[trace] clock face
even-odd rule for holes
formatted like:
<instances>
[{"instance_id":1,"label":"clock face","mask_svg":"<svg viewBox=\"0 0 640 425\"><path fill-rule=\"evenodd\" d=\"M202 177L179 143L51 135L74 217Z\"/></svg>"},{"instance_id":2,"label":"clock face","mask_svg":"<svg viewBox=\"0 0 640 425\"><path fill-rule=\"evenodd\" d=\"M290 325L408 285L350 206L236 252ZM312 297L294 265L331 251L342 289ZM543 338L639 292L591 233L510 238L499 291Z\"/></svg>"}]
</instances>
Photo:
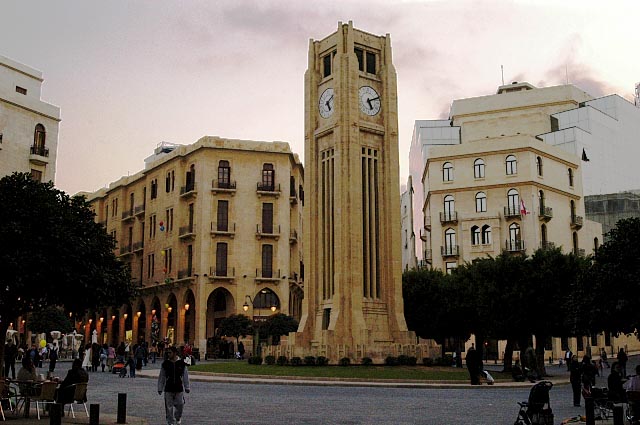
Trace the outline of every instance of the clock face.
<instances>
[{"instance_id":1,"label":"clock face","mask_svg":"<svg viewBox=\"0 0 640 425\"><path fill-rule=\"evenodd\" d=\"M369 86L362 86L359 90L359 100L360 110L365 114L370 116L374 116L380 111L381 107L381 103L379 94L377 93L375 89Z\"/></svg>"},{"instance_id":2,"label":"clock face","mask_svg":"<svg viewBox=\"0 0 640 425\"><path fill-rule=\"evenodd\" d=\"M320 95L318 106L320 115L324 118L329 118L333 114L334 110L334 88L328 88Z\"/></svg>"}]
</instances>

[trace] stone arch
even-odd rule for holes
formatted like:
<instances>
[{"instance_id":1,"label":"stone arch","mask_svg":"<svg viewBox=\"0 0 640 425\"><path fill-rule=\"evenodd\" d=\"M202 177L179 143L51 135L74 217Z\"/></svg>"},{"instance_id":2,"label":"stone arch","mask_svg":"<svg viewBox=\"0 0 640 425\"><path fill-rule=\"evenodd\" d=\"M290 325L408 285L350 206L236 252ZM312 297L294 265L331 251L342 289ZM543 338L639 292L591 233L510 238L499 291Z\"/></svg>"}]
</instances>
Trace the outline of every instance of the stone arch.
<instances>
[{"instance_id":1,"label":"stone arch","mask_svg":"<svg viewBox=\"0 0 640 425\"><path fill-rule=\"evenodd\" d=\"M178 313L179 315L177 296L171 291L166 298L165 302L165 306L167 314L167 319L166 332L164 336L168 339L170 344L175 344L177 335L176 334L178 323Z\"/></svg>"},{"instance_id":2,"label":"stone arch","mask_svg":"<svg viewBox=\"0 0 640 425\"><path fill-rule=\"evenodd\" d=\"M183 298L184 318L183 338L185 342L193 343L195 339L196 325L195 317L196 315L196 304L195 295L191 289L187 289L184 294ZM181 344L184 341L180 341Z\"/></svg>"},{"instance_id":3,"label":"stone arch","mask_svg":"<svg viewBox=\"0 0 640 425\"><path fill-rule=\"evenodd\" d=\"M144 299L140 299L137 304L135 315L136 316L134 320L136 324L136 343L141 343L146 341L147 337L146 333L147 321L147 311L146 304Z\"/></svg>"},{"instance_id":4,"label":"stone arch","mask_svg":"<svg viewBox=\"0 0 640 425\"><path fill-rule=\"evenodd\" d=\"M232 294L227 289L222 287L218 287L210 292L207 299L206 310L206 323L207 355L209 358L214 356L216 333L222 320L236 312L235 301Z\"/></svg>"}]
</instances>

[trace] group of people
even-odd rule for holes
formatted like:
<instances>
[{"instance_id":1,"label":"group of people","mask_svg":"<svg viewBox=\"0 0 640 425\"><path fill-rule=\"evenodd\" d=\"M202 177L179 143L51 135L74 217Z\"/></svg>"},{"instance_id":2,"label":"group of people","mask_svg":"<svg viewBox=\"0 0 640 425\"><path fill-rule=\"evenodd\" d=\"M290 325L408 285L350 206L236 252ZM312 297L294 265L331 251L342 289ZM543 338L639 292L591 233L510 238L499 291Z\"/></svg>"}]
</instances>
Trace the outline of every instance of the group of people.
<instances>
[{"instance_id":1,"label":"group of people","mask_svg":"<svg viewBox=\"0 0 640 425\"><path fill-rule=\"evenodd\" d=\"M29 357L34 365L41 369L45 360L49 361L48 369L50 373L54 372L59 355L59 348L56 342L45 344L39 348L34 344L30 348L25 345L18 347L12 339L8 339L5 344L4 351L4 376L11 376L14 380L16 376L15 367L16 361L20 361L25 357Z\"/></svg>"}]
</instances>

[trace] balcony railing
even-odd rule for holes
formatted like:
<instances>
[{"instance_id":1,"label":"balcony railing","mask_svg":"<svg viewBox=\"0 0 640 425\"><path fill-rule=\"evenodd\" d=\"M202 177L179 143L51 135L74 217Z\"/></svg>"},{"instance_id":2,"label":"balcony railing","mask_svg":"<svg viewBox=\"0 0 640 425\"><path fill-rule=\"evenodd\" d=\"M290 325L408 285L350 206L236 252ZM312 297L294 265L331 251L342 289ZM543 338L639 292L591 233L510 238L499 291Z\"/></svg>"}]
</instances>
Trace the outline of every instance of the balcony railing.
<instances>
[{"instance_id":1,"label":"balcony railing","mask_svg":"<svg viewBox=\"0 0 640 425\"><path fill-rule=\"evenodd\" d=\"M540 249L544 250L548 250L555 249L555 244L554 242L546 241L542 241L540 245Z\"/></svg>"},{"instance_id":2,"label":"balcony railing","mask_svg":"<svg viewBox=\"0 0 640 425\"><path fill-rule=\"evenodd\" d=\"M428 231L431 231L431 217L429 216L425 216L424 219L424 229Z\"/></svg>"},{"instance_id":3,"label":"balcony railing","mask_svg":"<svg viewBox=\"0 0 640 425\"><path fill-rule=\"evenodd\" d=\"M119 250L120 256L128 255L129 254L132 252L132 246L130 243L129 245L121 246Z\"/></svg>"},{"instance_id":4,"label":"balcony railing","mask_svg":"<svg viewBox=\"0 0 640 425\"><path fill-rule=\"evenodd\" d=\"M280 269L276 270L270 269L256 269L256 281L269 282L273 283L278 284L281 278Z\"/></svg>"},{"instance_id":5,"label":"balcony railing","mask_svg":"<svg viewBox=\"0 0 640 425\"><path fill-rule=\"evenodd\" d=\"M429 263L432 259L432 250L430 249L426 249L424 252L424 259L428 261Z\"/></svg>"},{"instance_id":6,"label":"balcony railing","mask_svg":"<svg viewBox=\"0 0 640 425\"><path fill-rule=\"evenodd\" d=\"M188 185L180 187L180 196L186 198L194 195L197 194L197 187L195 183L193 183Z\"/></svg>"},{"instance_id":7,"label":"balcony railing","mask_svg":"<svg viewBox=\"0 0 640 425\"><path fill-rule=\"evenodd\" d=\"M134 215L137 216L143 214L144 214L146 205L144 204L142 205L136 206L134 209Z\"/></svg>"},{"instance_id":8,"label":"balcony railing","mask_svg":"<svg viewBox=\"0 0 640 425\"><path fill-rule=\"evenodd\" d=\"M278 241L280 234L280 225L275 226L271 226L266 228L259 224L256 227L256 237L259 239L263 237L270 238L274 238Z\"/></svg>"},{"instance_id":9,"label":"balcony railing","mask_svg":"<svg viewBox=\"0 0 640 425\"><path fill-rule=\"evenodd\" d=\"M579 228L583 226L583 218L582 216L572 215L571 218L571 226L575 228Z\"/></svg>"},{"instance_id":10,"label":"balcony railing","mask_svg":"<svg viewBox=\"0 0 640 425\"><path fill-rule=\"evenodd\" d=\"M132 247L133 252L135 253L143 250L144 246L144 242L142 241L140 242L135 242Z\"/></svg>"},{"instance_id":11,"label":"balcony railing","mask_svg":"<svg viewBox=\"0 0 640 425\"><path fill-rule=\"evenodd\" d=\"M446 211L444 212L440 212L440 221L442 224L447 223L457 222L458 221L457 212L455 211Z\"/></svg>"},{"instance_id":12,"label":"balcony railing","mask_svg":"<svg viewBox=\"0 0 640 425\"><path fill-rule=\"evenodd\" d=\"M236 190L236 181L226 180L214 180L216 179L212 180L212 192L235 192Z\"/></svg>"},{"instance_id":13,"label":"balcony railing","mask_svg":"<svg viewBox=\"0 0 640 425\"><path fill-rule=\"evenodd\" d=\"M178 271L177 278L178 280L190 278L193 276L193 272L192 268L186 268L188 269L183 269Z\"/></svg>"},{"instance_id":14,"label":"balcony railing","mask_svg":"<svg viewBox=\"0 0 640 425\"><path fill-rule=\"evenodd\" d=\"M297 242L298 240L298 234L296 230L291 230L289 240L292 244Z\"/></svg>"},{"instance_id":15,"label":"balcony railing","mask_svg":"<svg viewBox=\"0 0 640 425\"><path fill-rule=\"evenodd\" d=\"M39 146L33 145L30 148L30 152L32 155L36 155L44 157L49 157L49 149L43 146Z\"/></svg>"},{"instance_id":16,"label":"balcony railing","mask_svg":"<svg viewBox=\"0 0 640 425\"><path fill-rule=\"evenodd\" d=\"M222 267L218 268L214 266L210 267L209 280L215 280L232 281L235 277L235 268L228 268L226 267L222 268Z\"/></svg>"},{"instance_id":17,"label":"balcony railing","mask_svg":"<svg viewBox=\"0 0 640 425\"><path fill-rule=\"evenodd\" d=\"M517 206L509 205L511 206L505 206L504 209L504 217L507 218L520 218L521 216L521 211L519 207Z\"/></svg>"},{"instance_id":18,"label":"balcony railing","mask_svg":"<svg viewBox=\"0 0 640 425\"><path fill-rule=\"evenodd\" d=\"M274 196L278 197L281 193L280 184L275 185L274 183L258 182L257 185L257 191L258 195L265 195Z\"/></svg>"},{"instance_id":19,"label":"balcony railing","mask_svg":"<svg viewBox=\"0 0 640 425\"><path fill-rule=\"evenodd\" d=\"M441 254L443 257L458 256L459 256L459 246L457 245L444 245L446 246L441 246Z\"/></svg>"},{"instance_id":20,"label":"balcony railing","mask_svg":"<svg viewBox=\"0 0 640 425\"><path fill-rule=\"evenodd\" d=\"M219 236L230 236L232 239L235 235L236 231L236 222L230 223L211 222L211 228L210 232L212 237Z\"/></svg>"},{"instance_id":21,"label":"balcony railing","mask_svg":"<svg viewBox=\"0 0 640 425\"><path fill-rule=\"evenodd\" d=\"M552 218L553 216L553 210L551 207L541 206L540 209L539 218L544 220L548 220Z\"/></svg>"},{"instance_id":22,"label":"balcony railing","mask_svg":"<svg viewBox=\"0 0 640 425\"><path fill-rule=\"evenodd\" d=\"M506 240L505 243L506 251L511 252L521 252L525 250L525 241L523 240Z\"/></svg>"},{"instance_id":23,"label":"balcony railing","mask_svg":"<svg viewBox=\"0 0 640 425\"><path fill-rule=\"evenodd\" d=\"M421 229L419 229L419 231L420 239L425 242L427 241L427 235L425 230Z\"/></svg>"},{"instance_id":24,"label":"balcony railing","mask_svg":"<svg viewBox=\"0 0 640 425\"><path fill-rule=\"evenodd\" d=\"M129 210L123 212L121 216L122 221L127 221L134 218L134 212L133 208Z\"/></svg>"},{"instance_id":25,"label":"balcony railing","mask_svg":"<svg viewBox=\"0 0 640 425\"><path fill-rule=\"evenodd\" d=\"M194 225L189 225L185 226L181 226L179 229L179 238L191 238L195 237L195 230Z\"/></svg>"}]
</instances>

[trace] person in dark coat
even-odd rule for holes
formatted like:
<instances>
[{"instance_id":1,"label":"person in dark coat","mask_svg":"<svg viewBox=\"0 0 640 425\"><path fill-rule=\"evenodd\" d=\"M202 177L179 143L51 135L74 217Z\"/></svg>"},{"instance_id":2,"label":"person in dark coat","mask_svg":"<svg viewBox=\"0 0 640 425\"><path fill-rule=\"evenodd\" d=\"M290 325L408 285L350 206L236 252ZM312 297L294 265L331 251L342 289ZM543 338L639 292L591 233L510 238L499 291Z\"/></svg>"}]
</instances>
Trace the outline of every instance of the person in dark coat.
<instances>
[{"instance_id":1,"label":"person in dark coat","mask_svg":"<svg viewBox=\"0 0 640 425\"><path fill-rule=\"evenodd\" d=\"M6 343L4 349L4 367L5 371L4 376L9 378L9 372L11 371L13 380L16 376L15 366L15 362L17 357L18 351L16 346L10 338Z\"/></svg>"},{"instance_id":2,"label":"person in dark coat","mask_svg":"<svg viewBox=\"0 0 640 425\"><path fill-rule=\"evenodd\" d=\"M162 363L157 388L159 396L164 390L165 408L166 418L167 424L180 424L184 406L184 399L183 392L190 393L190 386L187 367L183 360L179 359L178 355L178 351L176 347L169 347L167 355L167 359Z\"/></svg>"},{"instance_id":3,"label":"person in dark coat","mask_svg":"<svg viewBox=\"0 0 640 425\"><path fill-rule=\"evenodd\" d=\"M574 407L580 407L581 393L581 385L582 373L581 366L577 359L577 355L573 355L570 361L569 360L570 379L573 395L573 403Z\"/></svg>"},{"instance_id":4,"label":"person in dark coat","mask_svg":"<svg viewBox=\"0 0 640 425\"><path fill-rule=\"evenodd\" d=\"M89 378L87 371L83 369L81 359L75 359L72 364L72 368L68 372L62 383L61 383L57 393L56 402L62 404L69 404L74 402L75 384L88 382Z\"/></svg>"},{"instance_id":5,"label":"person in dark coat","mask_svg":"<svg viewBox=\"0 0 640 425\"><path fill-rule=\"evenodd\" d=\"M471 385L480 385L480 381L479 379L481 367L481 362L480 357L473 344L468 350L466 354L466 362L470 377L470 381Z\"/></svg>"},{"instance_id":6,"label":"person in dark coat","mask_svg":"<svg viewBox=\"0 0 640 425\"><path fill-rule=\"evenodd\" d=\"M628 357L623 348L620 348L618 353L617 356L617 360L621 368L622 376L625 377L627 376L626 365L627 365Z\"/></svg>"},{"instance_id":7,"label":"person in dark coat","mask_svg":"<svg viewBox=\"0 0 640 425\"><path fill-rule=\"evenodd\" d=\"M622 403L626 402L626 393L623 384L620 364L617 362L613 362L610 373L607 381L608 383L608 392L609 400L615 403Z\"/></svg>"}]
</instances>

